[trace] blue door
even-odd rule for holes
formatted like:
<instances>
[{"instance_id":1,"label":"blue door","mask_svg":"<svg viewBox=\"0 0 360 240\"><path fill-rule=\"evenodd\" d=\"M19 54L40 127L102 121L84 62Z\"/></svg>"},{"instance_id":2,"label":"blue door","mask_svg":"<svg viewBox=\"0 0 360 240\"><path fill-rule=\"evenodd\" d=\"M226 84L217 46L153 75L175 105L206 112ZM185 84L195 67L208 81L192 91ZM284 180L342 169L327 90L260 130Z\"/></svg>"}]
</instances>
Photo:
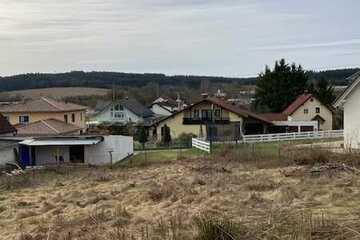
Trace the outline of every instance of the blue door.
<instances>
[{"instance_id":1,"label":"blue door","mask_svg":"<svg viewBox=\"0 0 360 240\"><path fill-rule=\"evenodd\" d=\"M24 168L31 165L30 158L30 148L29 146L21 145L19 146L20 156L20 162L23 168L24 166Z\"/></svg>"}]
</instances>

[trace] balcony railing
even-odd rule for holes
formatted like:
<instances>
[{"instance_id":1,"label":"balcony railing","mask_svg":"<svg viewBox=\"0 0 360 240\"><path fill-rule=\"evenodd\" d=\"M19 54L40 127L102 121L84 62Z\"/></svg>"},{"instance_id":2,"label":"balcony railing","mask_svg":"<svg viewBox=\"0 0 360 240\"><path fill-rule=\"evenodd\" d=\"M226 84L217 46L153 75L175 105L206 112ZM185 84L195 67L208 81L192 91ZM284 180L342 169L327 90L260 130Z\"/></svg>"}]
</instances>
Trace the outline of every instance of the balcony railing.
<instances>
[{"instance_id":1,"label":"balcony railing","mask_svg":"<svg viewBox=\"0 0 360 240\"><path fill-rule=\"evenodd\" d=\"M183 118L183 123L184 125L199 124L208 124L212 123L219 124L226 124L230 123L230 119L229 118L215 119L214 120L210 118Z\"/></svg>"}]
</instances>

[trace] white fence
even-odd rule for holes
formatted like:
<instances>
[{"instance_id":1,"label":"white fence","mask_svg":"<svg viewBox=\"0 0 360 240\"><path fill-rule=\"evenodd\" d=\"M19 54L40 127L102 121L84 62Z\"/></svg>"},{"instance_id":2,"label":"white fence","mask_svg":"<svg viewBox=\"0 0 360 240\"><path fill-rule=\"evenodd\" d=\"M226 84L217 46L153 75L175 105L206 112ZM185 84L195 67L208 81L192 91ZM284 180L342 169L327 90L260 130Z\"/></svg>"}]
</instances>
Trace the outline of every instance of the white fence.
<instances>
[{"instance_id":1,"label":"white fence","mask_svg":"<svg viewBox=\"0 0 360 240\"><path fill-rule=\"evenodd\" d=\"M211 147L210 142L205 141L205 140L194 138L192 138L192 147L194 147L203 151L210 153L211 151Z\"/></svg>"},{"instance_id":2,"label":"white fence","mask_svg":"<svg viewBox=\"0 0 360 240\"><path fill-rule=\"evenodd\" d=\"M319 139L323 139L340 138L344 137L344 133L343 130L332 130L328 131L320 131L293 133L270 134L256 135L244 135L243 138L243 143L257 143L266 142L285 141L304 140Z\"/></svg>"}]
</instances>

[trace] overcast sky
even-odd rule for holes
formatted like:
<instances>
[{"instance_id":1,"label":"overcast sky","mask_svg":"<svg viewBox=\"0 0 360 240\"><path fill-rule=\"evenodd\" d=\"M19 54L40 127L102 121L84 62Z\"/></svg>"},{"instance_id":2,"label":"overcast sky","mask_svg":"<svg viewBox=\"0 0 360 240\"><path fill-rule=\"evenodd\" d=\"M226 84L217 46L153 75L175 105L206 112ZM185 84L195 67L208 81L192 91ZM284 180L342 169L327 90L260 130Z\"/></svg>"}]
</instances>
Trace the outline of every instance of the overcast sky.
<instances>
[{"instance_id":1,"label":"overcast sky","mask_svg":"<svg viewBox=\"0 0 360 240\"><path fill-rule=\"evenodd\" d=\"M319 70L336 68L360 66L360 0L355 0L236 0L0 0L0 76L30 72L61 72L75 70L95 71L154 72L170 74L185 74L231 76L251 76L263 71L265 64L272 65L275 60L283 57L301 64L307 69L315 69Z\"/></svg>"}]
</instances>

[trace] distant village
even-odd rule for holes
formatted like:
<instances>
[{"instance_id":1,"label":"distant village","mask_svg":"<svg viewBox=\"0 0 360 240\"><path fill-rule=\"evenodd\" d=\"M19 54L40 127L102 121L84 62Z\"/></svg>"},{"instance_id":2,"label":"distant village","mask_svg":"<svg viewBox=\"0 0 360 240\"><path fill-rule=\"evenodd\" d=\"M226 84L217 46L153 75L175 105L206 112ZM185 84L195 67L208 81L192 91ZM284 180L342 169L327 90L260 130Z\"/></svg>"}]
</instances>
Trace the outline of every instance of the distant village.
<instances>
[{"instance_id":1,"label":"distant village","mask_svg":"<svg viewBox=\"0 0 360 240\"><path fill-rule=\"evenodd\" d=\"M359 73L350 77L353 84L347 88L333 106L324 104L314 95L306 91L300 95L281 112L270 112L264 113L254 112L249 106L251 99L247 102L240 99L229 98L226 93L220 89L213 93L203 92L199 101L193 102L186 102L179 94L176 99L161 95L146 107L134 98L127 97L110 101L98 101L95 108L90 108L69 102L61 101L46 97L42 97L14 102L0 102L0 123L1 145L0 164L18 160L23 166L31 166L62 162L100 164L107 164L113 158L119 160L123 159L133 154L133 139L139 141L138 136L140 130L146 134L146 140L155 144L169 144L179 138L190 137L195 137L211 141L241 141L243 136L261 134L272 134L329 131L343 126L336 126L334 118L336 108L342 108L345 104L345 141L353 146L357 144L358 138L354 139L354 130L357 126L357 111L353 111L351 100L356 102L360 92L357 86L360 79ZM254 93L243 93L250 96Z\"/></svg>"}]
</instances>

